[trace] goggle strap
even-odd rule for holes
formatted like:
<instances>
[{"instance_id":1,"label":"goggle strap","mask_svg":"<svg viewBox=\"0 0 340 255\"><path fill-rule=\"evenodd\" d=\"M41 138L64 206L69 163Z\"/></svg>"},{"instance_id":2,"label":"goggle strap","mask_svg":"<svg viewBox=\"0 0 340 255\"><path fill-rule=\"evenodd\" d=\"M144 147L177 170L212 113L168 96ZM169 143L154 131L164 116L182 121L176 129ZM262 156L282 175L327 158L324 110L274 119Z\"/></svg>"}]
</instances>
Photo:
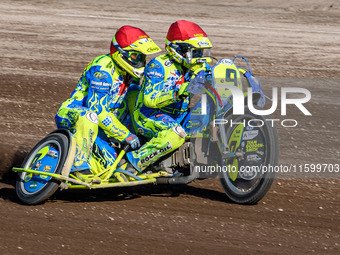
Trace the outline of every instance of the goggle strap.
<instances>
[{"instance_id":1,"label":"goggle strap","mask_svg":"<svg viewBox=\"0 0 340 255\"><path fill-rule=\"evenodd\" d=\"M167 39L166 40L166 44L171 47L173 48L177 48L181 46L177 45L179 44L173 43Z\"/></svg>"},{"instance_id":2,"label":"goggle strap","mask_svg":"<svg viewBox=\"0 0 340 255\"><path fill-rule=\"evenodd\" d=\"M123 50L119 44L114 40L112 41L115 48L126 57L129 58L129 54L124 50Z\"/></svg>"},{"instance_id":3,"label":"goggle strap","mask_svg":"<svg viewBox=\"0 0 340 255\"><path fill-rule=\"evenodd\" d=\"M171 47L173 44L174 43L170 42L167 38L166 41L165 41L167 45Z\"/></svg>"}]
</instances>

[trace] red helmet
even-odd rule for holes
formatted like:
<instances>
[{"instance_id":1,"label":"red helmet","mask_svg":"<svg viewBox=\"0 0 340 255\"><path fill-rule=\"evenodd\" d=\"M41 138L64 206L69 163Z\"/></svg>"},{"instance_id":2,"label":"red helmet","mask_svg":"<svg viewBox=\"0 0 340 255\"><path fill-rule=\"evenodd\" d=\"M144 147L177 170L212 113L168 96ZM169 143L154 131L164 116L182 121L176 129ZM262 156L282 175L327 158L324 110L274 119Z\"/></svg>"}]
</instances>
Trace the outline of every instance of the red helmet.
<instances>
[{"instance_id":1,"label":"red helmet","mask_svg":"<svg viewBox=\"0 0 340 255\"><path fill-rule=\"evenodd\" d=\"M130 26L124 26L119 28L113 37L110 47L110 54L115 62L124 70L136 78L140 78L143 74L146 63L146 55L153 54L159 52L160 48L156 44L144 31L138 28Z\"/></svg>"},{"instance_id":2,"label":"red helmet","mask_svg":"<svg viewBox=\"0 0 340 255\"><path fill-rule=\"evenodd\" d=\"M187 68L192 65L204 62L211 62L210 54L210 50L212 47L212 45L206 34L199 25L189 21L184 20L180 20L171 24L166 39L166 43L165 47L172 59L183 65Z\"/></svg>"}]
</instances>

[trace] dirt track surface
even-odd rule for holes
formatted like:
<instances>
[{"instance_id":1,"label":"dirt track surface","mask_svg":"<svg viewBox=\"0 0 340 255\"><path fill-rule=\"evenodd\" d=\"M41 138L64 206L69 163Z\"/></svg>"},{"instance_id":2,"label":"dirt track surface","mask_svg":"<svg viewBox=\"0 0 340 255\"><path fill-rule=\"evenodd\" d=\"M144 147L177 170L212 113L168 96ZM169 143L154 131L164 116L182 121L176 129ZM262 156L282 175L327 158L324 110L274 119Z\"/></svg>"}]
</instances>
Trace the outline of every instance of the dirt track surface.
<instances>
[{"instance_id":1,"label":"dirt track surface","mask_svg":"<svg viewBox=\"0 0 340 255\"><path fill-rule=\"evenodd\" d=\"M214 56L218 58L244 55L250 63L254 74L262 78L265 92L271 92L271 87L304 87L311 91L312 99L306 106L313 116L304 116L294 107L288 107L287 118L298 120L298 127L289 129L278 126L281 145L280 165L315 163L339 164L339 142L340 50L340 4L336 1L255 1L213 1L210 5L205 1L125 1L124 7L117 11L117 6L124 6L113 1L15 1L3 0L0 4L0 58L1 62L0 83L0 176L5 177L0 184L0 254L123 254L161 254L339 254L340 250L340 192L338 175L333 178L300 178L288 179L281 175L265 198L255 206L242 206L228 203L217 180L198 181L184 187L159 187L149 186L129 189L105 190L96 192L66 191L59 192L50 200L39 206L21 206L16 198L13 182L15 176L8 171L12 165L18 166L33 145L54 129L54 115L60 105L71 93L83 68L94 57L108 52L109 43L115 30L125 24L141 27L162 47L170 23L180 19L186 19L199 23L207 33L214 45ZM273 117L282 119L278 111Z\"/></svg>"}]
</instances>

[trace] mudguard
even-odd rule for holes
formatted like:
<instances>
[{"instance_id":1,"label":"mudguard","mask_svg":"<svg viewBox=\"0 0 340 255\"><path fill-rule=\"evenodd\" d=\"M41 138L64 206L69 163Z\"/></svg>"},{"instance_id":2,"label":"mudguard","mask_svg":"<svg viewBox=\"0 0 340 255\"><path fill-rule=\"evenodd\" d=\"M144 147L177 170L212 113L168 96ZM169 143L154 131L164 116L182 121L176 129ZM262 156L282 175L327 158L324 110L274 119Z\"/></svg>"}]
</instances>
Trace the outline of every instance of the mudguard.
<instances>
[{"instance_id":1,"label":"mudguard","mask_svg":"<svg viewBox=\"0 0 340 255\"><path fill-rule=\"evenodd\" d=\"M54 131L50 133L52 134L55 133L60 133L65 135L66 136L67 136L69 142L68 149L67 157L62 170L61 173L64 176L69 176L73 163L76 152L76 143L75 138L68 130L64 129L59 129Z\"/></svg>"}]
</instances>

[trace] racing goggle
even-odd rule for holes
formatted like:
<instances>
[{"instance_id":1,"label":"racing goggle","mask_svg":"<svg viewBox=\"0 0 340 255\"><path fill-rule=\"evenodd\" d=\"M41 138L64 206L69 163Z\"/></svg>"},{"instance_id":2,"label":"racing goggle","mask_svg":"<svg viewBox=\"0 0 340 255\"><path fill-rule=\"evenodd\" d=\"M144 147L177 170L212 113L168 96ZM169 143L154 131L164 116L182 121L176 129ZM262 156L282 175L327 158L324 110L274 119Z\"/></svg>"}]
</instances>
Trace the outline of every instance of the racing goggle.
<instances>
[{"instance_id":1,"label":"racing goggle","mask_svg":"<svg viewBox=\"0 0 340 255\"><path fill-rule=\"evenodd\" d=\"M137 66L141 64L143 64L144 65L146 61L146 55L142 53L134 51L127 51L127 57L130 62L134 65Z\"/></svg>"},{"instance_id":2,"label":"racing goggle","mask_svg":"<svg viewBox=\"0 0 340 255\"><path fill-rule=\"evenodd\" d=\"M191 52L191 57L194 58L201 58L210 57L211 49L212 48L200 49L192 48L190 52ZM188 53L187 54L188 56Z\"/></svg>"},{"instance_id":3,"label":"racing goggle","mask_svg":"<svg viewBox=\"0 0 340 255\"><path fill-rule=\"evenodd\" d=\"M134 67L139 68L145 65L146 61L146 55L140 52L131 50L128 51L121 48L119 44L114 40L112 42L115 48L131 63Z\"/></svg>"},{"instance_id":4,"label":"racing goggle","mask_svg":"<svg viewBox=\"0 0 340 255\"><path fill-rule=\"evenodd\" d=\"M211 62L211 48L189 48L186 53L186 58L189 63L187 64L193 64L199 62Z\"/></svg>"}]
</instances>

